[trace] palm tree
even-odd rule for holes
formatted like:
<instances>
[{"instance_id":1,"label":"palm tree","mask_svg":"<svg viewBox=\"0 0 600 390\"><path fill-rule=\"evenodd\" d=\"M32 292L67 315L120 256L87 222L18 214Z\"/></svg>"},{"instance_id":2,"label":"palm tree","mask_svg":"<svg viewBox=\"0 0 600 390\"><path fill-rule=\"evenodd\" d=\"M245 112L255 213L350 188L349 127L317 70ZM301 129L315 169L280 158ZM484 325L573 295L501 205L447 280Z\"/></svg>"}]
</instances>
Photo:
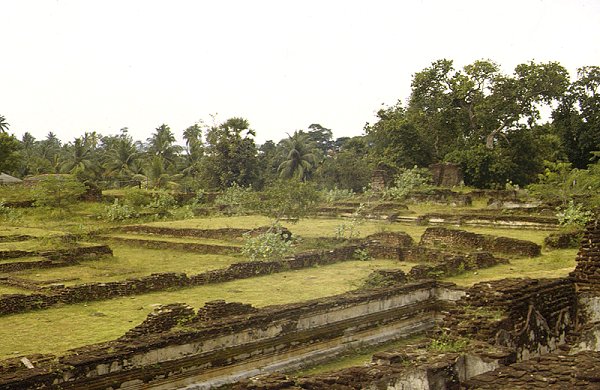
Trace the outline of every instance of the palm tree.
<instances>
[{"instance_id":1,"label":"palm tree","mask_svg":"<svg viewBox=\"0 0 600 390\"><path fill-rule=\"evenodd\" d=\"M81 179L86 181L95 179L98 175L98 165L94 159L94 155L93 151L86 141L84 137L75 138L75 141L65 146L66 153L65 153L59 170L63 173L68 173L77 175Z\"/></svg>"},{"instance_id":2,"label":"palm tree","mask_svg":"<svg viewBox=\"0 0 600 390\"><path fill-rule=\"evenodd\" d=\"M134 176L141 173L141 155L140 151L130 136L124 130L121 135L117 136L103 138L103 143L108 147L104 155L105 160L104 167L106 176L112 178L125 181L134 180Z\"/></svg>"},{"instance_id":3,"label":"palm tree","mask_svg":"<svg viewBox=\"0 0 600 390\"><path fill-rule=\"evenodd\" d=\"M311 141L306 133L296 131L293 135L281 141L285 160L279 165L278 170L280 177L288 179L293 178L303 181L307 180L312 172L318 164L318 150L315 144Z\"/></svg>"},{"instance_id":4,"label":"palm tree","mask_svg":"<svg viewBox=\"0 0 600 390\"><path fill-rule=\"evenodd\" d=\"M0 115L0 132L5 133L7 132L9 127L10 127L10 124L6 122L6 118L2 115Z\"/></svg>"},{"instance_id":5,"label":"palm tree","mask_svg":"<svg viewBox=\"0 0 600 390\"><path fill-rule=\"evenodd\" d=\"M195 180L199 173L199 167L200 161L204 153L204 146L202 142L202 128L199 124L195 124L185 129L183 135L183 137L186 142L186 153L184 157L182 174L183 173L184 177Z\"/></svg>"},{"instance_id":6,"label":"palm tree","mask_svg":"<svg viewBox=\"0 0 600 390\"><path fill-rule=\"evenodd\" d=\"M164 124L157 128L156 131L151 137L147 139L148 145L148 151L150 162L155 155L161 158L166 168L173 167L175 164L182 148L178 145L175 144L176 139L169 126Z\"/></svg>"}]
</instances>

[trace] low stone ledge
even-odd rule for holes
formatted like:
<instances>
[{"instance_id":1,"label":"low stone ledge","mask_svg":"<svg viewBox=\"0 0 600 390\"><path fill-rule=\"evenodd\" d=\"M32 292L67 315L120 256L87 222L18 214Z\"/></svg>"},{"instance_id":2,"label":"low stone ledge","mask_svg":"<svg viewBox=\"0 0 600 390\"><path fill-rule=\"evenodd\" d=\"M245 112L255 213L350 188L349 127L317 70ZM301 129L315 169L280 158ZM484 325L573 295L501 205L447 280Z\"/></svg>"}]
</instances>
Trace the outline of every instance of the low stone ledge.
<instances>
[{"instance_id":1,"label":"low stone ledge","mask_svg":"<svg viewBox=\"0 0 600 390\"><path fill-rule=\"evenodd\" d=\"M36 294L30 295L22 294L0 295L0 315L14 314L27 311L47 308L59 303L74 303L101 300L165 290L169 288L181 288L229 281L238 279L242 279L279 272L335 263L354 259L354 254L357 249L364 248L364 244L347 246L330 250L305 252L279 261L256 261L235 263L224 269L214 270L191 276L181 273L160 273L138 278L133 278L122 281L99 283L90 283L65 287L61 285L47 287L39 289L45 294Z\"/></svg>"},{"instance_id":2,"label":"low stone ledge","mask_svg":"<svg viewBox=\"0 0 600 390\"><path fill-rule=\"evenodd\" d=\"M456 229L450 229L442 227L431 227L426 229L420 240L420 245L461 249L485 251L495 252L510 255L534 257L541 255L541 246L529 241L497 236L486 235L474 233Z\"/></svg>"},{"instance_id":3,"label":"low stone ledge","mask_svg":"<svg viewBox=\"0 0 600 390\"><path fill-rule=\"evenodd\" d=\"M474 390L509 389L521 390L539 388L561 390L578 388L585 389L600 389L600 352L589 351L578 353L574 355L558 354L552 354L539 357L526 362L515 363L474 377L466 381L463 385L464 389Z\"/></svg>"},{"instance_id":4,"label":"low stone ledge","mask_svg":"<svg viewBox=\"0 0 600 390\"><path fill-rule=\"evenodd\" d=\"M197 370L226 367L249 358L285 351L294 351L314 343L326 343L330 340L345 339L354 332L374 332L379 329L395 330L397 322L408 321L406 332L421 330L420 322L433 323L436 306L436 284L432 280L366 292L353 292L306 302L255 309L238 303L212 302L199 310L195 320L191 319L194 310L183 304L166 305L160 308L126 336L117 341L76 349L57 359L37 365L34 370L21 367L10 372L0 369L0 387L8 389L37 387L51 384L69 387L101 388L108 381L117 385L134 379L149 382L155 377L159 381L182 369L190 375ZM212 311L214 316L218 312L224 314L213 319L204 316ZM165 330L183 322L184 326L172 331Z\"/></svg>"},{"instance_id":5,"label":"low stone ledge","mask_svg":"<svg viewBox=\"0 0 600 390\"><path fill-rule=\"evenodd\" d=\"M553 249L574 249L579 248L580 243L583 236L583 231L576 231L574 232L563 232L553 233L548 236L544 239L544 244L546 248Z\"/></svg>"},{"instance_id":6,"label":"low stone ledge","mask_svg":"<svg viewBox=\"0 0 600 390\"><path fill-rule=\"evenodd\" d=\"M512 228L510 227L521 228L557 229L558 225L558 219L554 217L519 215L478 214L474 213L468 214L458 214L430 213L417 218L416 222L421 225L434 224L466 225L479 226L490 226Z\"/></svg>"},{"instance_id":7,"label":"low stone ledge","mask_svg":"<svg viewBox=\"0 0 600 390\"><path fill-rule=\"evenodd\" d=\"M269 229L269 226L252 229L232 228L200 229L190 228L175 228L145 225L131 225L117 228L114 230L117 231L164 235L178 237L208 238L213 239L225 239L239 238L246 234L255 235L263 233ZM285 229L284 232L288 233L291 237L289 230Z\"/></svg>"}]
</instances>

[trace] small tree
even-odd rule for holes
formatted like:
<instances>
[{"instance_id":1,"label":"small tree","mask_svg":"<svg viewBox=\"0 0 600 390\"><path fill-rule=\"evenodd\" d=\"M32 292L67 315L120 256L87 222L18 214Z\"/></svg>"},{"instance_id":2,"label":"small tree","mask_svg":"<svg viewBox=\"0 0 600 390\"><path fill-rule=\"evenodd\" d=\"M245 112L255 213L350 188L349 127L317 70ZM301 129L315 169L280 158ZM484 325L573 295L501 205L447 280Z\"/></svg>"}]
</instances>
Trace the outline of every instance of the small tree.
<instances>
[{"instance_id":1,"label":"small tree","mask_svg":"<svg viewBox=\"0 0 600 390\"><path fill-rule=\"evenodd\" d=\"M242 252L253 260L267 260L280 259L292 253L292 247L293 243L283 230L279 222L284 218L289 220L296 221L310 213L320 198L320 193L313 184L292 179L277 181L263 191L257 199L253 209L264 215L269 216L275 220L267 231L255 237L247 235Z\"/></svg>"},{"instance_id":2,"label":"small tree","mask_svg":"<svg viewBox=\"0 0 600 390\"><path fill-rule=\"evenodd\" d=\"M428 189L431 185L431 177L429 173L426 169L415 167L411 169L402 169L400 174L395 177L394 185L386 190L384 197L388 197L397 200L402 199L408 195L412 191L422 189L420 190Z\"/></svg>"},{"instance_id":3,"label":"small tree","mask_svg":"<svg viewBox=\"0 0 600 390\"><path fill-rule=\"evenodd\" d=\"M242 250L242 254L249 257L253 261L271 260L276 259L281 259L293 253L292 241L284 237L282 229L280 225L273 225L268 231L254 237L249 234L245 235L245 241Z\"/></svg>"},{"instance_id":4,"label":"small tree","mask_svg":"<svg viewBox=\"0 0 600 390\"><path fill-rule=\"evenodd\" d=\"M321 195L314 184L291 179L289 180L280 180L272 184L262 192L260 201L257 205L257 210L262 214L274 218L276 224L283 218L296 221L301 218L311 213L320 199Z\"/></svg>"},{"instance_id":5,"label":"small tree","mask_svg":"<svg viewBox=\"0 0 600 390\"><path fill-rule=\"evenodd\" d=\"M44 206L64 209L73 204L86 192L86 188L84 184L79 182L69 175L51 175L46 177L37 184L34 190L34 194L35 204L38 206Z\"/></svg>"}]
</instances>

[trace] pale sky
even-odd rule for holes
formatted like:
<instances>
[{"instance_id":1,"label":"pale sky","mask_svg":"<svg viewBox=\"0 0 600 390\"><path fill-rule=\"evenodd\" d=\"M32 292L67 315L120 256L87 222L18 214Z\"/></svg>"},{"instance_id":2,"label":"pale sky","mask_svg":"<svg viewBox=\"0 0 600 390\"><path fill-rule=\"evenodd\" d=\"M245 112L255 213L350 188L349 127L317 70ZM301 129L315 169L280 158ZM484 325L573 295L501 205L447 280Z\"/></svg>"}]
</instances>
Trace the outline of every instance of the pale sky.
<instances>
[{"instance_id":1,"label":"pale sky","mask_svg":"<svg viewBox=\"0 0 600 390\"><path fill-rule=\"evenodd\" d=\"M50 130L67 142L89 130L109 135L126 126L135 140L145 140L162 123L168 124L180 141L184 129L200 120L211 122L210 115L217 113L220 122L236 115L249 119L259 144L270 138L276 141L315 122L333 130L334 137L361 135L365 122L373 122L376 109L409 98L411 76L441 58L453 59L457 68L479 59L493 59L509 74L517 63L559 61L574 76L577 67L600 64L600 0L537 0L469 1L455 0L355 1L169 0L0 0L0 114L6 117L11 132L20 138L26 130L42 140Z\"/></svg>"}]
</instances>

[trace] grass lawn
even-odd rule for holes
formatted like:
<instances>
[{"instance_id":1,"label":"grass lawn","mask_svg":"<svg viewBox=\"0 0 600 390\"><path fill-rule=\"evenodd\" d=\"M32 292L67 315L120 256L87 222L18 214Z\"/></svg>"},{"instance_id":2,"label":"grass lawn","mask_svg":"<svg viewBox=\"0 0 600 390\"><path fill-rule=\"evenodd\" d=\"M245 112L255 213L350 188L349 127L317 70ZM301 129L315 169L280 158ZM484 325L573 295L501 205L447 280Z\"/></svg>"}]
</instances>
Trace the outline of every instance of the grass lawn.
<instances>
[{"instance_id":1,"label":"grass lawn","mask_svg":"<svg viewBox=\"0 0 600 390\"><path fill-rule=\"evenodd\" d=\"M0 236L26 235L30 236L43 238L48 237L58 237L64 235L63 231L57 230L52 230L40 228L19 226L7 226L3 220L3 224L0 228Z\"/></svg>"},{"instance_id":2,"label":"grass lawn","mask_svg":"<svg viewBox=\"0 0 600 390\"><path fill-rule=\"evenodd\" d=\"M177 302L185 302L196 308L211 300L218 299L248 303L258 307L276 304L284 304L335 295L357 288L370 273L377 269L398 267L400 263L389 260L373 260L371 261L350 261L319 267L281 273L224 283L115 299L105 301L76 304L36 311L0 317L0 358L36 353L62 353L68 349L114 339L122 335L129 329L143 321L155 305Z\"/></svg>"},{"instance_id":3,"label":"grass lawn","mask_svg":"<svg viewBox=\"0 0 600 390\"><path fill-rule=\"evenodd\" d=\"M176 237L165 235L158 235L139 233L117 233L103 236L109 239L112 237L124 239L158 241L178 243L205 244L210 245L233 246L238 246L242 244L244 240L240 239L223 240L206 238Z\"/></svg>"},{"instance_id":4,"label":"grass lawn","mask_svg":"<svg viewBox=\"0 0 600 390\"><path fill-rule=\"evenodd\" d=\"M66 280L63 284L68 285L95 282L104 282L124 280L128 278L146 276L152 273L173 272L181 272L190 275L227 267L233 263L240 262L242 258L232 255L208 255L176 250L149 249L119 244L111 244L114 253L114 257L106 256L96 260L84 261L78 265L55 268L25 270L11 273L11 275L39 282L44 281L51 283L60 280Z\"/></svg>"},{"instance_id":5,"label":"grass lawn","mask_svg":"<svg viewBox=\"0 0 600 390\"><path fill-rule=\"evenodd\" d=\"M532 258L523 258L511 259L509 264L503 264L488 268L475 271L470 271L463 274L443 279L463 286L469 286L482 281L491 280L496 280L506 278L518 278L522 277L537 278L555 278L567 276L574 268L576 264L575 259L577 253L577 249L566 249L562 250L544 251L540 257Z\"/></svg>"},{"instance_id":6,"label":"grass lawn","mask_svg":"<svg viewBox=\"0 0 600 390\"><path fill-rule=\"evenodd\" d=\"M16 287L10 286L0 285L0 295L7 294L26 294L31 293L27 290L26 290Z\"/></svg>"}]
</instances>

